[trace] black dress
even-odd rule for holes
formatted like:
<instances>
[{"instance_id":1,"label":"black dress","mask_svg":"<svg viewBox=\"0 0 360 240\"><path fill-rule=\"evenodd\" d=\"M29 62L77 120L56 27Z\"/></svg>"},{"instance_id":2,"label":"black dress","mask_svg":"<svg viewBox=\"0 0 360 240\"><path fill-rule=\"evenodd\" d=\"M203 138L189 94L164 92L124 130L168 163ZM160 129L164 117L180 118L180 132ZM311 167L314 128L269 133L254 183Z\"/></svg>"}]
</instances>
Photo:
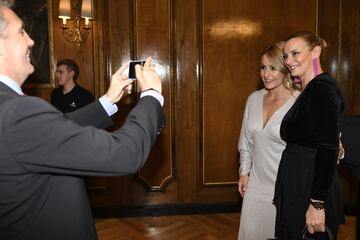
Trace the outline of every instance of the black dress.
<instances>
[{"instance_id":1,"label":"black dress","mask_svg":"<svg viewBox=\"0 0 360 240\"><path fill-rule=\"evenodd\" d=\"M336 168L338 156L339 134L339 126L344 106L344 100L335 80L328 73L322 73L311 80L283 119L280 131L281 136L287 144L282 156L276 182L274 202L277 208L276 231L276 236L281 239L301 239L301 235L305 225L305 215L308 208L310 198L325 201L326 224L336 236L339 223L344 222L343 206L339 179Z\"/></svg>"}]
</instances>

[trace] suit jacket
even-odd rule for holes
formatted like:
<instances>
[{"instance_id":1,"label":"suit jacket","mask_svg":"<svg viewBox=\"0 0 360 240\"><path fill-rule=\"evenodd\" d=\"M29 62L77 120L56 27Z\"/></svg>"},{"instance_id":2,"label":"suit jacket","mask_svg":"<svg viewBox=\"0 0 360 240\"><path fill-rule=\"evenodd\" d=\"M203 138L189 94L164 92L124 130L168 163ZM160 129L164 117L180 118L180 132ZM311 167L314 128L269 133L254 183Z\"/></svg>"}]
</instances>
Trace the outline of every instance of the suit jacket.
<instances>
[{"instance_id":1,"label":"suit jacket","mask_svg":"<svg viewBox=\"0 0 360 240\"><path fill-rule=\"evenodd\" d=\"M360 115L353 115L355 116L346 117L343 122L341 126L341 132L342 134L341 139L343 146L345 150L345 154L344 161L351 170L358 180L360 180L360 146L359 142L360 136Z\"/></svg>"},{"instance_id":2,"label":"suit jacket","mask_svg":"<svg viewBox=\"0 0 360 240\"><path fill-rule=\"evenodd\" d=\"M156 99L150 96L142 98L129 114L123 127L111 133L94 127L107 127L111 121L100 104L96 102L68 115L64 115L48 103L38 98L18 95L5 85L0 82L0 218L0 239L47 239L58 240L71 239L77 240L86 239L97 239L96 233L84 182L81 176L118 176L136 172L145 162L158 133L164 123L164 117L162 108Z\"/></svg>"}]
</instances>

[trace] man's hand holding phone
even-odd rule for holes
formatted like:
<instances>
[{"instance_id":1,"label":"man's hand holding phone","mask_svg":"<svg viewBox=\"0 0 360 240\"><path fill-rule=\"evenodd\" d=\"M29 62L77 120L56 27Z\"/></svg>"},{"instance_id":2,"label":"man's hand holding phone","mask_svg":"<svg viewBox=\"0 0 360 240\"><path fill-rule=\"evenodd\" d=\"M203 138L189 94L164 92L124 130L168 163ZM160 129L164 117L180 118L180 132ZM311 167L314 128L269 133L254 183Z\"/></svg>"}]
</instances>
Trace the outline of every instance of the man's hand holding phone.
<instances>
[{"instance_id":1,"label":"man's hand holding phone","mask_svg":"<svg viewBox=\"0 0 360 240\"><path fill-rule=\"evenodd\" d=\"M161 94L162 89L160 76L156 73L152 64L152 60L149 56L146 61L140 60L135 61L131 61L127 64L125 64L118 69L112 76L110 86L106 94L105 94L111 103L116 103L120 100L123 95L124 91L131 92L132 84L133 80L137 78L141 92L151 89L155 90Z\"/></svg>"},{"instance_id":2,"label":"man's hand holding phone","mask_svg":"<svg viewBox=\"0 0 360 240\"><path fill-rule=\"evenodd\" d=\"M135 67L135 72L137 81L140 88L141 92L152 89L160 93L161 95L162 91L162 86L160 77L156 72L152 64L152 60L149 56L142 67L140 64L136 64Z\"/></svg>"}]
</instances>

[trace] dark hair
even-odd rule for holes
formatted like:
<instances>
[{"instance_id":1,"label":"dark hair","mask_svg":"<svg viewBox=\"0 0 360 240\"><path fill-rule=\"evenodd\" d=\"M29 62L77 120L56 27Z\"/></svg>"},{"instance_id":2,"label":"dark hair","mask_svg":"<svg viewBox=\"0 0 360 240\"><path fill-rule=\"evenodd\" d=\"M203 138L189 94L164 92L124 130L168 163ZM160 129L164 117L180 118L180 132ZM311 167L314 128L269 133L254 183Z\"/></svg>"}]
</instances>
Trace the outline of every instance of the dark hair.
<instances>
[{"instance_id":1,"label":"dark hair","mask_svg":"<svg viewBox=\"0 0 360 240\"><path fill-rule=\"evenodd\" d=\"M78 79L79 75L79 67L76 62L70 59L62 59L57 62L57 67L61 66L62 65L66 65L69 72L70 71L74 71L74 78L73 78L75 82Z\"/></svg>"},{"instance_id":2,"label":"dark hair","mask_svg":"<svg viewBox=\"0 0 360 240\"><path fill-rule=\"evenodd\" d=\"M287 37L286 40L287 41L294 38L301 38L306 42L310 49L311 50L315 48L313 47L320 46L322 50L323 49L327 47L328 45L326 41L322 38L317 36L313 33L308 31L300 31L292 34Z\"/></svg>"}]
</instances>

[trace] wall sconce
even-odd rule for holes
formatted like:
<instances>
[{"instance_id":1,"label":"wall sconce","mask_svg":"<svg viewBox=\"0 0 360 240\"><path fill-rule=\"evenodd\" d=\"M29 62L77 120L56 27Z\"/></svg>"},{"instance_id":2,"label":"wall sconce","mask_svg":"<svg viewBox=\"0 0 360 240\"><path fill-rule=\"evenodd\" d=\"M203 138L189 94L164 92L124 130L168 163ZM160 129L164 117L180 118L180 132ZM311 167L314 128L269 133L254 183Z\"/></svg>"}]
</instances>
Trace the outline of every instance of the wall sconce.
<instances>
[{"instance_id":1,"label":"wall sconce","mask_svg":"<svg viewBox=\"0 0 360 240\"><path fill-rule=\"evenodd\" d=\"M90 27L89 20L93 18L92 15L92 0L82 0L82 6L80 7L81 0L75 0L74 2L73 9L75 13L76 27L75 29L70 29L67 25L66 21L71 18L70 15L71 12L70 7L70 0L60 0L59 5L59 15L58 17L62 19L62 33L65 39L69 42L75 42L78 49L80 48L80 44L86 41L89 34ZM85 18L85 23L81 30L80 28L80 22L81 18Z\"/></svg>"}]
</instances>

